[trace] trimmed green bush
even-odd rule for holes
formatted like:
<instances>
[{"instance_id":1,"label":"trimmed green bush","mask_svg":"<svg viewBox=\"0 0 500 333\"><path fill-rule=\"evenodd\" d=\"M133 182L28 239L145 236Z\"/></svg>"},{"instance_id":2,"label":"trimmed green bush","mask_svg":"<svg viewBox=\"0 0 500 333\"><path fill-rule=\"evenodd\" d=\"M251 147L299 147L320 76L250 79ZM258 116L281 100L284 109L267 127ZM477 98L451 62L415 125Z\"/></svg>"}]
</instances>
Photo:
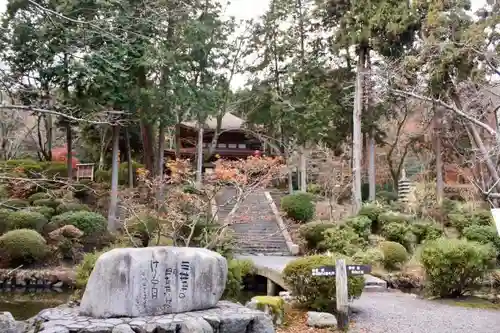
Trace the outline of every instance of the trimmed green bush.
<instances>
[{"instance_id":1,"label":"trimmed green bush","mask_svg":"<svg viewBox=\"0 0 500 333\"><path fill-rule=\"evenodd\" d=\"M395 269L401 264L408 260L408 253L405 247L399 243L390 241L384 241L379 244L379 247L383 255L383 261L385 268L390 269Z\"/></svg>"},{"instance_id":2,"label":"trimmed green bush","mask_svg":"<svg viewBox=\"0 0 500 333\"><path fill-rule=\"evenodd\" d=\"M310 221L314 216L315 211L315 207L312 199L312 195L308 193L299 192L286 196L281 199L281 209L285 212L287 216L294 220L298 222L304 223Z\"/></svg>"},{"instance_id":3,"label":"trimmed green bush","mask_svg":"<svg viewBox=\"0 0 500 333\"><path fill-rule=\"evenodd\" d=\"M346 225L350 227L362 238L368 241L368 237L371 233L371 229L372 223L371 219L366 216L361 215L359 216L351 217L346 220Z\"/></svg>"},{"instance_id":4,"label":"trimmed green bush","mask_svg":"<svg viewBox=\"0 0 500 333\"><path fill-rule=\"evenodd\" d=\"M25 200L12 198L13 199L9 199L6 201L2 202L2 206L6 208L23 208L29 206L29 202Z\"/></svg>"},{"instance_id":5,"label":"trimmed green bush","mask_svg":"<svg viewBox=\"0 0 500 333\"><path fill-rule=\"evenodd\" d=\"M355 253L361 248L365 246L366 244L365 240L358 235L352 228L346 225L342 225L332 228L328 229L324 231L324 240L321 245L323 248L327 249L332 252L341 254L351 256Z\"/></svg>"},{"instance_id":6,"label":"trimmed green bush","mask_svg":"<svg viewBox=\"0 0 500 333\"><path fill-rule=\"evenodd\" d=\"M328 265L335 265L335 260L341 258L345 258L348 264L354 263L348 258L339 256L336 257L332 256L316 255L314 256L302 257L291 262L286 266L283 272L283 277L285 282L291 289L292 293L302 305L317 311L334 311L336 308L336 279L329 276L312 276L312 270L321 266ZM359 297L362 293L364 286L364 277L348 276L348 295L351 297Z\"/></svg>"},{"instance_id":7,"label":"trimmed green bush","mask_svg":"<svg viewBox=\"0 0 500 333\"><path fill-rule=\"evenodd\" d=\"M478 225L471 225L473 226L466 227L463 231L463 236L468 240L477 242L481 244L490 244L494 246L497 251L497 254L500 254L500 238L497 231L496 227L492 226Z\"/></svg>"},{"instance_id":8,"label":"trimmed green bush","mask_svg":"<svg viewBox=\"0 0 500 333\"><path fill-rule=\"evenodd\" d=\"M360 250L357 252L352 256L352 260L356 263L371 265L376 265L382 263L384 258L382 251L378 248L369 248L365 250Z\"/></svg>"},{"instance_id":9,"label":"trimmed green bush","mask_svg":"<svg viewBox=\"0 0 500 333\"><path fill-rule=\"evenodd\" d=\"M46 206L55 209L61 204L61 200L57 199L38 199L40 200L36 200L31 204L34 206Z\"/></svg>"},{"instance_id":10,"label":"trimmed green bush","mask_svg":"<svg viewBox=\"0 0 500 333\"><path fill-rule=\"evenodd\" d=\"M401 244L408 250L410 250L414 241L414 236L411 232L410 226L408 224L392 222L387 224L383 225L381 233L386 239L386 240L396 242Z\"/></svg>"},{"instance_id":11,"label":"trimmed green bush","mask_svg":"<svg viewBox=\"0 0 500 333\"><path fill-rule=\"evenodd\" d=\"M55 161L47 163L46 167L43 171L46 177L51 179L54 178L66 178L68 175L68 171L66 162L58 162Z\"/></svg>"},{"instance_id":12,"label":"trimmed green bush","mask_svg":"<svg viewBox=\"0 0 500 333\"><path fill-rule=\"evenodd\" d=\"M91 234L95 232L105 231L107 221L103 216L97 213L84 211L79 211L75 212L71 211L53 217L50 224L55 228L61 227L65 225L72 225L76 227L86 234Z\"/></svg>"},{"instance_id":13,"label":"trimmed green bush","mask_svg":"<svg viewBox=\"0 0 500 333\"><path fill-rule=\"evenodd\" d=\"M411 224L411 231L415 236L415 240L417 244L421 244L423 241L432 240L442 237L443 231L438 224L431 221L427 221L421 220L423 221L417 221Z\"/></svg>"},{"instance_id":14,"label":"trimmed green bush","mask_svg":"<svg viewBox=\"0 0 500 333\"><path fill-rule=\"evenodd\" d=\"M87 205L74 202L68 202L66 203L61 203L56 209L57 214L61 214L66 212L77 211L90 211L90 209Z\"/></svg>"},{"instance_id":15,"label":"trimmed green bush","mask_svg":"<svg viewBox=\"0 0 500 333\"><path fill-rule=\"evenodd\" d=\"M389 203L394 202L398 200L398 196L397 192L385 191L379 191L381 192L377 192L376 195L377 199L386 203Z\"/></svg>"},{"instance_id":16,"label":"trimmed green bush","mask_svg":"<svg viewBox=\"0 0 500 333\"><path fill-rule=\"evenodd\" d=\"M16 169L21 170L23 174L31 178L39 178L40 174L43 170L43 166L41 162L29 159L22 159L20 160L10 160L0 163L0 170L11 173Z\"/></svg>"},{"instance_id":17,"label":"trimmed green bush","mask_svg":"<svg viewBox=\"0 0 500 333\"><path fill-rule=\"evenodd\" d=\"M28 264L36 262L44 258L48 252L48 248L45 240L39 233L34 230L25 229L11 230L0 237L0 251L6 255L11 266L14 266L22 264Z\"/></svg>"},{"instance_id":18,"label":"trimmed green bush","mask_svg":"<svg viewBox=\"0 0 500 333\"><path fill-rule=\"evenodd\" d=\"M495 251L491 245L484 245L466 240L462 239L450 239L443 238L427 243L421 253L421 260L426 272L426 287L431 294L442 297L458 297L469 291L473 290L477 288L481 280L489 270L495 266Z\"/></svg>"},{"instance_id":19,"label":"trimmed green bush","mask_svg":"<svg viewBox=\"0 0 500 333\"><path fill-rule=\"evenodd\" d=\"M378 220L381 227L390 223L396 223L403 224L408 223L411 221L412 217L408 215L401 213L392 211L388 211L383 213L379 215Z\"/></svg>"},{"instance_id":20,"label":"trimmed green bush","mask_svg":"<svg viewBox=\"0 0 500 333\"><path fill-rule=\"evenodd\" d=\"M35 193L28 197L29 202L32 203L37 200L46 199L50 199L51 197L48 193L42 192L37 192L39 193Z\"/></svg>"},{"instance_id":21,"label":"trimmed green bush","mask_svg":"<svg viewBox=\"0 0 500 333\"><path fill-rule=\"evenodd\" d=\"M310 222L300 226L299 230L299 234L305 242L305 246L307 250L312 251L322 251L327 250L321 247L322 243L324 240L324 231L330 228L338 226L334 223L325 222L321 221L313 221L315 222Z\"/></svg>"},{"instance_id":22,"label":"trimmed green bush","mask_svg":"<svg viewBox=\"0 0 500 333\"><path fill-rule=\"evenodd\" d=\"M462 235L465 228L469 227L473 225L492 226L494 225L490 212L485 210L479 210L472 212L460 210L457 210L447 216L451 225Z\"/></svg>"},{"instance_id":23,"label":"trimmed green bush","mask_svg":"<svg viewBox=\"0 0 500 333\"><path fill-rule=\"evenodd\" d=\"M5 209L0 208L0 234L2 234L8 231L9 229L9 224L8 220L9 216L12 212L11 210Z\"/></svg>"},{"instance_id":24,"label":"trimmed green bush","mask_svg":"<svg viewBox=\"0 0 500 333\"><path fill-rule=\"evenodd\" d=\"M23 211L34 212L36 212L41 214L45 216L46 218L50 220L55 213L55 211L53 208L46 206L31 206L23 209Z\"/></svg>"},{"instance_id":25,"label":"trimmed green bush","mask_svg":"<svg viewBox=\"0 0 500 333\"><path fill-rule=\"evenodd\" d=\"M44 226L48 223L48 219L41 213L23 210L13 212L9 215L7 220L8 222L8 226L9 230L20 229L31 229L36 231L41 232Z\"/></svg>"},{"instance_id":26,"label":"trimmed green bush","mask_svg":"<svg viewBox=\"0 0 500 333\"><path fill-rule=\"evenodd\" d=\"M252 274L254 269L252 261L248 260L244 260L230 259L228 262L228 276L226 282L226 287L223 294L224 299L228 299L237 300L240 293L243 288L243 280L246 275Z\"/></svg>"},{"instance_id":27,"label":"trimmed green bush","mask_svg":"<svg viewBox=\"0 0 500 333\"><path fill-rule=\"evenodd\" d=\"M371 230L372 233L379 233L381 227L378 221L379 221L379 216L386 210L382 206L376 203L368 203L363 205L358 215L361 216L366 216L372 221Z\"/></svg>"}]
</instances>

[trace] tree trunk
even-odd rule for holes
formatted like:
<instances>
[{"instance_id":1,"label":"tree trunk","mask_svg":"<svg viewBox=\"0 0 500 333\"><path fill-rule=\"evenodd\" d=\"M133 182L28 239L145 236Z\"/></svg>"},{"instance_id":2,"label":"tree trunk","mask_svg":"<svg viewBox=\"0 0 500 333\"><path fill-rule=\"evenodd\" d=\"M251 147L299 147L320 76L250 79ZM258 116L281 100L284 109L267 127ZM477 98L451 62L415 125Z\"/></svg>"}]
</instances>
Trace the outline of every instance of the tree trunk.
<instances>
[{"instance_id":1,"label":"tree trunk","mask_svg":"<svg viewBox=\"0 0 500 333\"><path fill-rule=\"evenodd\" d=\"M440 133L441 129L441 113L437 109L434 119L434 127L433 140L434 150L436 161L436 195L437 203L441 205L444 195L444 187L443 170L442 149Z\"/></svg>"},{"instance_id":2,"label":"tree trunk","mask_svg":"<svg viewBox=\"0 0 500 333\"><path fill-rule=\"evenodd\" d=\"M133 188L134 186L134 176L132 160L132 155L131 151L130 138L128 128L125 128L126 149L127 153L127 162L128 170L127 168L128 176L128 182L129 188Z\"/></svg>"},{"instance_id":3,"label":"tree trunk","mask_svg":"<svg viewBox=\"0 0 500 333\"><path fill-rule=\"evenodd\" d=\"M367 134L367 143L368 163L368 167L369 201L375 201L376 197L376 176L375 153L375 146L374 131L372 127ZM366 101L366 111L373 117L374 115L372 105L373 107L372 85L372 81L371 75L367 75L363 80L366 84L366 92L367 96ZM366 57L366 66L369 72L371 69L371 63L370 54L367 50Z\"/></svg>"},{"instance_id":4,"label":"tree trunk","mask_svg":"<svg viewBox=\"0 0 500 333\"><path fill-rule=\"evenodd\" d=\"M201 189L202 185L202 179L203 157L203 132L204 134L203 122L199 122L198 127L197 151L196 158L197 156L196 171L196 185L198 189Z\"/></svg>"},{"instance_id":5,"label":"tree trunk","mask_svg":"<svg viewBox=\"0 0 500 333\"><path fill-rule=\"evenodd\" d=\"M299 149L299 178L300 182L299 183L299 189L302 193L307 191L307 150L303 144Z\"/></svg>"},{"instance_id":6,"label":"tree trunk","mask_svg":"<svg viewBox=\"0 0 500 333\"><path fill-rule=\"evenodd\" d=\"M113 126L112 153L112 166L111 189L110 200L108 212L108 231L114 232L118 229L117 216L118 197L118 193L119 161L118 162L119 154L119 139L120 127L117 125Z\"/></svg>"},{"instance_id":7,"label":"tree trunk","mask_svg":"<svg viewBox=\"0 0 500 333\"><path fill-rule=\"evenodd\" d=\"M66 124L66 131L67 151L67 169L68 181L71 181L73 178L72 153L72 131L70 122L68 121Z\"/></svg>"},{"instance_id":8,"label":"tree trunk","mask_svg":"<svg viewBox=\"0 0 500 333\"><path fill-rule=\"evenodd\" d=\"M157 170L157 176L159 177L160 183L159 189L157 195L157 202L160 209L163 209L164 193L164 186L163 182L164 178L164 166L165 136L165 126L161 122L159 126L158 143L158 154L157 163L158 161Z\"/></svg>"},{"instance_id":9,"label":"tree trunk","mask_svg":"<svg viewBox=\"0 0 500 333\"><path fill-rule=\"evenodd\" d=\"M358 60L357 71L356 75L355 96L353 114L353 132L352 155L352 175L353 173L352 182L352 213L357 214L361 208L362 203L361 186L361 169L362 147L361 121L363 97L363 83L365 56L365 49L360 49Z\"/></svg>"},{"instance_id":10,"label":"tree trunk","mask_svg":"<svg viewBox=\"0 0 500 333\"><path fill-rule=\"evenodd\" d=\"M180 158L181 140L180 125L179 123L175 125L175 156L176 158Z\"/></svg>"},{"instance_id":11,"label":"tree trunk","mask_svg":"<svg viewBox=\"0 0 500 333\"><path fill-rule=\"evenodd\" d=\"M53 131L53 119L52 115L46 115L45 117L44 115L44 120L46 139L45 149L47 157L47 160L50 161L52 160L52 151Z\"/></svg>"}]
</instances>

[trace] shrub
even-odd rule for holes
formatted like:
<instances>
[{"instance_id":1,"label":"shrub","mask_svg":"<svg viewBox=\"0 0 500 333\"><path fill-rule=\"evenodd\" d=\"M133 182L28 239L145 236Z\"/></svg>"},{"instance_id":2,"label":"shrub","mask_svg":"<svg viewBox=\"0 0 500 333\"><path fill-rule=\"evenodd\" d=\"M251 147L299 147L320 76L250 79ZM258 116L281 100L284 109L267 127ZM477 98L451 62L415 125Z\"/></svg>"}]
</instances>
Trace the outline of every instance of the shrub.
<instances>
[{"instance_id":1,"label":"shrub","mask_svg":"<svg viewBox=\"0 0 500 333\"><path fill-rule=\"evenodd\" d=\"M101 183L110 182L111 180L111 171L109 170L96 170L95 173L95 177L96 181Z\"/></svg>"},{"instance_id":2,"label":"shrub","mask_svg":"<svg viewBox=\"0 0 500 333\"><path fill-rule=\"evenodd\" d=\"M61 203L61 201L57 199L38 199L40 200L36 200L32 203L34 207L35 206L41 206L52 207L50 208L56 209Z\"/></svg>"},{"instance_id":3,"label":"shrub","mask_svg":"<svg viewBox=\"0 0 500 333\"><path fill-rule=\"evenodd\" d=\"M447 239L444 238L427 243L421 254L421 262L425 269L427 282L426 287L431 294L442 297L457 297L461 296L466 292L475 289L488 270L494 267L495 252L491 245L484 245L462 239Z\"/></svg>"},{"instance_id":4,"label":"shrub","mask_svg":"<svg viewBox=\"0 0 500 333\"><path fill-rule=\"evenodd\" d=\"M2 234L8 231L9 229L8 217L12 212L11 210L5 209L0 208L0 234Z\"/></svg>"},{"instance_id":5,"label":"shrub","mask_svg":"<svg viewBox=\"0 0 500 333\"><path fill-rule=\"evenodd\" d=\"M336 224L332 223L325 222L319 221L310 222L299 227L299 232L300 236L305 242L305 246L307 250L312 251L316 250L321 251L326 249L321 248L322 243L324 239L324 231L330 228L336 227Z\"/></svg>"},{"instance_id":6,"label":"shrub","mask_svg":"<svg viewBox=\"0 0 500 333\"><path fill-rule=\"evenodd\" d=\"M385 268L390 269L395 269L401 264L408 260L408 253L405 247L399 243L390 241L380 242L379 247L383 255L383 261Z\"/></svg>"},{"instance_id":7,"label":"shrub","mask_svg":"<svg viewBox=\"0 0 500 333\"><path fill-rule=\"evenodd\" d=\"M87 205L74 202L69 202L67 203L61 203L56 209L57 214L61 214L66 212L77 211L90 211L90 209Z\"/></svg>"},{"instance_id":8,"label":"shrub","mask_svg":"<svg viewBox=\"0 0 500 333\"><path fill-rule=\"evenodd\" d=\"M483 244L490 244L494 246L498 254L500 254L500 238L496 229L497 228L493 226L475 225L467 227L463 230L463 234L466 239L470 241L474 241Z\"/></svg>"},{"instance_id":9,"label":"shrub","mask_svg":"<svg viewBox=\"0 0 500 333\"><path fill-rule=\"evenodd\" d=\"M97 260L101 254L106 251L102 251L98 252L89 253L85 254L81 262L76 268L76 272L75 287L78 289L85 289L86 285Z\"/></svg>"},{"instance_id":10,"label":"shrub","mask_svg":"<svg viewBox=\"0 0 500 333\"><path fill-rule=\"evenodd\" d=\"M473 225L492 226L493 223L490 211L481 210L472 212L464 211L455 211L447 216L451 225L462 235L465 228Z\"/></svg>"},{"instance_id":11,"label":"shrub","mask_svg":"<svg viewBox=\"0 0 500 333\"><path fill-rule=\"evenodd\" d=\"M414 240L410 228L407 224L392 222L387 224L383 225L381 234L389 241L396 242L402 244L406 249L410 250Z\"/></svg>"},{"instance_id":12,"label":"shrub","mask_svg":"<svg viewBox=\"0 0 500 333\"><path fill-rule=\"evenodd\" d=\"M8 199L8 200L3 202L2 205L3 206L9 208L23 208L28 206L29 204L29 202L25 200L21 199L16 199L12 198L14 199Z\"/></svg>"},{"instance_id":13,"label":"shrub","mask_svg":"<svg viewBox=\"0 0 500 333\"><path fill-rule=\"evenodd\" d=\"M243 280L246 275L252 274L253 270L253 263L249 260L245 260L230 259L228 262L228 274L226 282L226 287L224 291L224 298L233 299L237 299L243 287Z\"/></svg>"},{"instance_id":14,"label":"shrub","mask_svg":"<svg viewBox=\"0 0 500 333\"><path fill-rule=\"evenodd\" d=\"M384 212L384 208L380 205L376 203L368 203L363 205L358 215L361 216L365 216L367 217L372 221L371 230L372 233L376 233L380 232L380 226L378 221L379 219L379 215L383 213Z\"/></svg>"},{"instance_id":15,"label":"shrub","mask_svg":"<svg viewBox=\"0 0 500 333\"><path fill-rule=\"evenodd\" d=\"M44 173L47 178L64 178L68 176L68 173L67 166L66 162L56 162L52 161L54 162L48 162L45 168Z\"/></svg>"},{"instance_id":16,"label":"shrub","mask_svg":"<svg viewBox=\"0 0 500 333\"><path fill-rule=\"evenodd\" d=\"M397 192L387 191L379 191L381 192L377 192L376 197L383 202L388 203L394 202L398 200L398 196Z\"/></svg>"},{"instance_id":17,"label":"shrub","mask_svg":"<svg viewBox=\"0 0 500 333\"><path fill-rule=\"evenodd\" d=\"M429 240L433 240L441 237L444 231L436 223L429 221L417 221L411 224L411 232L415 235L415 240L417 244L421 244L424 241Z\"/></svg>"},{"instance_id":18,"label":"shrub","mask_svg":"<svg viewBox=\"0 0 500 333\"><path fill-rule=\"evenodd\" d=\"M50 195L48 193L42 192L37 192L28 197L29 202L32 203L37 200L46 199L50 199Z\"/></svg>"},{"instance_id":19,"label":"shrub","mask_svg":"<svg viewBox=\"0 0 500 333\"><path fill-rule=\"evenodd\" d=\"M39 178L40 174L43 169L42 163L34 160L28 159L23 159L19 160L9 160L4 162L0 164L0 170L11 173L15 170L19 170L23 174L31 178Z\"/></svg>"},{"instance_id":20,"label":"shrub","mask_svg":"<svg viewBox=\"0 0 500 333\"><path fill-rule=\"evenodd\" d=\"M346 225L342 225L332 228L328 229L324 231L324 240L321 245L323 248L327 249L332 252L346 255L351 256L355 253L362 247L366 246L366 243L353 229Z\"/></svg>"},{"instance_id":21,"label":"shrub","mask_svg":"<svg viewBox=\"0 0 500 333\"><path fill-rule=\"evenodd\" d=\"M48 251L47 245L43 237L37 231L26 229L11 230L0 237L0 249L7 257L11 265L28 264L36 262L44 258Z\"/></svg>"},{"instance_id":22,"label":"shrub","mask_svg":"<svg viewBox=\"0 0 500 333\"><path fill-rule=\"evenodd\" d=\"M158 218L148 215L140 215L142 216L135 217L127 221L126 224L127 231L132 237L136 237L140 239L143 247L147 247L156 232L160 226L161 222ZM186 231L187 236L190 234ZM197 225L196 224L195 229Z\"/></svg>"},{"instance_id":23,"label":"shrub","mask_svg":"<svg viewBox=\"0 0 500 333\"><path fill-rule=\"evenodd\" d=\"M47 206L31 206L23 209L23 211L34 212L36 212L44 215L49 221L55 213L55 209L52 208Z\"/></svg>"},{"instance_id":24,"label":"shrub","mask_svg":"<svg viewBox=\"0 0 500 333\"><path fill-rule=\"evenodd\" d=\"M286 213L288 217L298 222L302 222L302 223L310 221L314 217L315 209L314 205L312 201L312 196L307 193L298 192L284 197L281 200L281 209Z\"/></svg>"},{"instance_id":25,"label":"shrub","mask_svg":"<svg viewBox=\"0 0 500 333\"><path fill-rule=\"evenodd\" d=\"M350 227L362 238L367 240L371 232L371 227L372 223L371 219L366 216L361 215L359 216L351 217L346 220L346 225Z\"/></svg>"},{"instance_id":26,"label":"shrub","mask_svg":"<svg viewBox=\"0 0 500 333\"><path fill-rule=\"evenodd\" d=\"M391 223L395 223L404 224L410 222L412 218L411 216L401 213L392 211L388 211L383 213L379 215L378 220L381 227L382 227L387 224Z\"/></svg>"},{"instance_id":27,"label":"shrub","mask_svg":"<svg viewBox=\"0 0 500 333\"><path fill-rule=\"evenodd\" d=\"M383 262L383 258L384 258L382 251L378 248L369 248L365 250L361 250L355 253L352 257L352 259L355 263L371 265L376 265Z\"/></svg>"},{"instance_id":28,"label":"shrub","mask_svg":"<svg viewBox=\"0 0 500 333\"><path fill-rule=\"evenodd\" d=\"M8 226L9 230L20 229L31 229L36 231L41 232L44 226L48 223L48 219L44 215L40 213L31 211L22 210L20 211L12 212L8 217L7 222L8 220Z\"/></svg>"},{"instance_id":29,"label":"shrub","mask_svg":"<svg viewBox=\"0 0 500 333\"><path fill-rule=\"evenodd\" d=\"M64 225L73 225L85 233L83 234L88 234L105 230L107 221L103 216L97 213L84 211L80 211L74 212L70 211L53 217L51 223L53 227L58 228Z\"/></svg>"},{"instance_id":30,"label":"shrub","mask_svg":"<svg viewBox=\"0 0 500 333\"><path fill-rule=\"evenodd\" d=\"M322 189L321 185L312 183L307 185L307 192L309 193L316 194L320 194L322 193Z\"/></svg>"},{"instance_id":31,"label":"shrub","mask_svg":"<svg viewBox=\"0 0 500 333\"><path fill-rule=\"evenodd\" d=\"M336 279L329 276L312 276L312 270L321 266L328 265L335 265L335 259L345 258L348 264L353 263L350 259L340 256L336 257L332 256L316 255L315 256L303 257L290 262L285 268L283 272L283 277L285 282L291 289L292 294L297 297L297 301L314 310L321 311L331 311L336 309ZM352 297L359 297L363 291L364 285L364 277L348 276L348 295Z\"/></svg>"}]
</instances>

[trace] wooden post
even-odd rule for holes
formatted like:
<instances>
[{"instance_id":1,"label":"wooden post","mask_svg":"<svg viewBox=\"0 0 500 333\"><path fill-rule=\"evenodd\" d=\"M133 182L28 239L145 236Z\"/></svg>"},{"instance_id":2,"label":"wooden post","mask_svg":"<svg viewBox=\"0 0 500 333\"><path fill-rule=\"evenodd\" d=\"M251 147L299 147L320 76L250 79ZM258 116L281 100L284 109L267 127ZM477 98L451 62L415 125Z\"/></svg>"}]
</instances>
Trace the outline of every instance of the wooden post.
<instances>
[{"instance_id":1,"label":"wooden post","mask_svg":"<svg viewBox=\"0 0 500 333\"><path fill-rule=\"evenodd\" d=\"M338 328L341 330L347 330L349 325L348 308L348 282L347 275L346 264L344 259L337 259L336 262L336 296L337 318Z\"/></svg>"}]
</instances>

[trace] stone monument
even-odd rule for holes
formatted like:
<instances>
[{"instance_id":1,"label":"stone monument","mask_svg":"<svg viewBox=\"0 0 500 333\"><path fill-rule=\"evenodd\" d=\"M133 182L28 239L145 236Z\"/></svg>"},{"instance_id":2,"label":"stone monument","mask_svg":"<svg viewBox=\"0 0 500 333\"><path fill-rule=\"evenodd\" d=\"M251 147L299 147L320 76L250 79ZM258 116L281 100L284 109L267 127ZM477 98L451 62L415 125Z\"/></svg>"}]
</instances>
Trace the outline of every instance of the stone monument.
<instances>
[{"instance_id":1,"label":"stone monument","mask_svg":"<svg viewBox=\"0 0 500 333\"><path fill-rule=\"evenodd\" d=\"M208 309L214 307L220 299L224 291L227 277L227 262L225 258L216 252L201 248L159 246L155 247L114 249L101 255L98 259L88 281L80 306L80 314L98 318L123 317L154 316L166 314Z\"/></svg>"},{"instance_id":2,"label":"stone monument","mask_svg":"<svg viewBox=\"0 0 500 333\"><path fill-rule=\"evenodd\" d=\"M274 327L270 316L261 311L250 309L241 305L225 301L219 301L224 291L227 277L227 260L217 253L202 248L172 247L148 247L115 249L101 255L98 259L89 279L80 305L70 304L43 310L36 316L28 320L11 333L218 333L275 333ZM8 323L13 326L14 320L10 315Z\"/></svg>"}]
</instances>

